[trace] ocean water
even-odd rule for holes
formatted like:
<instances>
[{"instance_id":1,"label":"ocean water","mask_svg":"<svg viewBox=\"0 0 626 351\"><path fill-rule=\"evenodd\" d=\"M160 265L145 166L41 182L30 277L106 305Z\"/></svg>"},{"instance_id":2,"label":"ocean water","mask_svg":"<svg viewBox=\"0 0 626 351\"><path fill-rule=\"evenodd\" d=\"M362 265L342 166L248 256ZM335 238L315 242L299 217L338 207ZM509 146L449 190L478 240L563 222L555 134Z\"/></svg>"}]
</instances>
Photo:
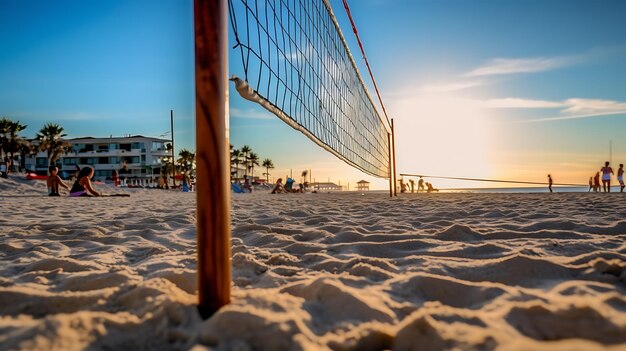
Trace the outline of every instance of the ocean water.
<instances>
[{"instance_id":1,"label":"ocean water","mask_svg":"<svg viewBox=\"0 0 626 351\"><path fill-rule=\"evenodd\" d=\"M444 189L440 192L456 192L479 193L549 193L549 189L546 187L508 187L506 188L472 188L450 189ZM569 193L582 192L588 192L589 187L560 186L560 187L553 186L553 192L565 192ZM619 192L619 187L611 187L611 192Z\"/></svg>"}]
</instances>

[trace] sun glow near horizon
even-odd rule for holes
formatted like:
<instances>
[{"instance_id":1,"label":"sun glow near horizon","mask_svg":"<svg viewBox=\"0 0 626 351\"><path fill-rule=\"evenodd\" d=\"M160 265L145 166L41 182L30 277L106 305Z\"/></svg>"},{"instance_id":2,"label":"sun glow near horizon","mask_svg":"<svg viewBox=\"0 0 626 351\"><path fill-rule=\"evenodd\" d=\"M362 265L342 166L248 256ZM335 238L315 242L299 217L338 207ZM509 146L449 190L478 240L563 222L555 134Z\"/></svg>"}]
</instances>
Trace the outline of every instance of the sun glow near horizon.
<instances>
[{"instance_id":1,"label":"sun glow near horizon","mask_svg":"<svg viewBox=\"0 0 626 351\"><path fill-rule=\"evenodd\" d=\"M417 173L431 175L466 177L491 177L493 168L491 161L493 143L492 138L493 128L489 121L490 117L487 110L482 109L470 100L458 97L452 94L423 93L394 100L391 105L395 118L397 161L398 173ZM458 181L433 180L434 186L447 187L460 186Z\"/></svg>"}]
</instances>

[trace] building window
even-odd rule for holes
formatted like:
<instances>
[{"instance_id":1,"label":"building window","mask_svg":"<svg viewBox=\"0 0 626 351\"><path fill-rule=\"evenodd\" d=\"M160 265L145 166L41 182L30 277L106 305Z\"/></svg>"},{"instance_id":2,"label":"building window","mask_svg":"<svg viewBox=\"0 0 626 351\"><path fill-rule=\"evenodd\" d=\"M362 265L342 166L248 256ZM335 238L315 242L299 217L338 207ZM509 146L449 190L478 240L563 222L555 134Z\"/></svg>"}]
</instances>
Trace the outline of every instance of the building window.
<instances>
[{"instance_id":1,"label":"building window","mask_svg":"<svg viewBox=\"0 0 626 351\"><path fill-rule=\"evenodd\" d=\"M65 157L67 158L63 158L63 165L73 165L77 164L77 161L78 159L74 157Z\"/></svg>"},{"instance_id":2,"label":"building window","mask_svg":"<svg viewBox=\"0 0 626 351\"><path fill-rule=\"evenodd\" d=\"M47 158L41 157L37 157L36 160L36 166L46 166L48 165L48 161Z\"/></svg>"},{"instance_id":3,"label":"building window","mask_svg":"<svg viewBox=\"0 0 626 351\"><path fill-rule=\"evenodd\" d=\"M120 149L127 151L131 151L131 144L120 144Z\"/></svg>"},{"instance_id":4,"label":"building window","mask_svg":"<svg viewBox=\"0 0 626 351\"><path fill-rule=\"evenodd\" d=\"M98 160L98 164L108 164L109 162L109 157L99 157Z\"/></svg>"},{"instance_id":5,"label":"building window","mask_svg":"<svg viewBox=\"0 0 626 351\"><path fill-rule=\"evenodd\" d=\"M135 142L133 143L132 144L132 149L143 149L145 148L145 144L142 142Z\"/></svg>"}]
</instances>

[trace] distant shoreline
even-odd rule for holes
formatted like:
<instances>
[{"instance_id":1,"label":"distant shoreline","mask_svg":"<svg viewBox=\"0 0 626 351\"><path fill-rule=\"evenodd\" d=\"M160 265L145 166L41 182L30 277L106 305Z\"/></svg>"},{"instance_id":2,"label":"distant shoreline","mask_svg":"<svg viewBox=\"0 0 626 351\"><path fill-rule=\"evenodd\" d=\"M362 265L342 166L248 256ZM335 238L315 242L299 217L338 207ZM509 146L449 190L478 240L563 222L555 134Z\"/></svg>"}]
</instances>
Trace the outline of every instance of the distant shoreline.
<instances>
[{"instance_id":1,"label":"distant shoreline","mask_svg":"<svg viewBox=\"0 0 626 351\"><path fill-rule=\"evenodd\" d=\"M438 193L545 193L549 193L547 185L544 187L539 186L533 187L514 187L492 188L440 188ZM553 186L553 191L556 193L587 193L589 188L587 187L565 186ZM611 186L611 193L619 193L619 186ZM388 193L390 190L371 190L368 192L377 193ZM416 193L412 195L416 195L427 194L424 192ZM342 191L345 192L359 192L355 190L351 190L349 191ZM413 194L408 192L404 194ZM399 190L397 194L400 194ZM626 194L626 192L621 194Z\"/></svg>"}]
</instances>

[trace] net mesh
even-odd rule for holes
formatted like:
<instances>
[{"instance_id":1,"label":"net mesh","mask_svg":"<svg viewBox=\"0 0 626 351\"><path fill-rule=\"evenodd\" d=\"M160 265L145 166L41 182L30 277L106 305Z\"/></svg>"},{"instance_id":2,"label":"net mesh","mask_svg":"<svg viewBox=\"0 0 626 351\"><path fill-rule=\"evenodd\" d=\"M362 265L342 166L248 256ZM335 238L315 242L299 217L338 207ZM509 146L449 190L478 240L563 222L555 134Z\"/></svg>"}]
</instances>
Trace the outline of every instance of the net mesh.
<instances>
[{"instance_id":1,"label":"net mesh","mask_svg":"<svg viewBox=\"0 0 626 351\"><path fill-rule=\"evenodd\" d=\"M349 164L371 175L383 178L389 177L389 146L388 142L389 122L381 117L367 91L327 0L229 0L229 13L235 41L234 49L240 54L243 71L243 80L235 78L237 89L244 98L257 102L293 127L301 131L315 142Z\"/></svg>"}]
</instances>

